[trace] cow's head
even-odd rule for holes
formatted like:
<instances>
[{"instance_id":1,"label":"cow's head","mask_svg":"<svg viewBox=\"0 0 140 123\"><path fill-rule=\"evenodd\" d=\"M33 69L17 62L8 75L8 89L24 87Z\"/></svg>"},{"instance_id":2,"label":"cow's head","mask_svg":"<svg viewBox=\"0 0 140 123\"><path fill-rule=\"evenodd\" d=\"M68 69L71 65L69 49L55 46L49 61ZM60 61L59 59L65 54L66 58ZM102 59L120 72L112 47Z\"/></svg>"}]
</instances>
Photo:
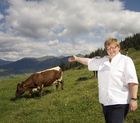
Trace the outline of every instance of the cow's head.
<instances>
[{"instance_id":1,"label":"cow's head","mask_svg":"<svg viewBox=\"0 0 140 123\"><path fill-rule=\"evenodd\" d=\"M17 86L16 95L15 93L16 97L17 97L21 96L25 91L25 89L23 85L23 84L18 83Z\"/></svg>"}]
</instances>

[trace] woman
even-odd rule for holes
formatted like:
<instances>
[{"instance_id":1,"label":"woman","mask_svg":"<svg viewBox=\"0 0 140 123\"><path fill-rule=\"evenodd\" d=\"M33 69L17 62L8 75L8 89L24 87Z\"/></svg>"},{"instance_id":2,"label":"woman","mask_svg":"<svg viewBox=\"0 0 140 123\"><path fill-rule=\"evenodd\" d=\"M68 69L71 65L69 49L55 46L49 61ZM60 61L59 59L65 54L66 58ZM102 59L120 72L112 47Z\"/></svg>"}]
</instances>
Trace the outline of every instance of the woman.
<instances>
[{"instance_id":1,"label":"woman","mask_svg":"<svg viewBox=\"0 0 140 123\"><path fill-rule=\"evenodd\" d=\"M99 59L94 58L90 59L91 58L84 58L75 56L68 58L69 62L78 62L82 64L88 65L88 69L91 71L98 71L98 77L99 97L99 102L101 103L106 123L123 123L126 116L130 108L130 111L135 111L137 108L137 101L138 85L138 81L134 64L130 57L121 54L120 51L120 45L117 39L111 38L107 40L106 40L104 44L106 50L108 55L108 57L104 57Z\"/></svg>"}]
</instances>

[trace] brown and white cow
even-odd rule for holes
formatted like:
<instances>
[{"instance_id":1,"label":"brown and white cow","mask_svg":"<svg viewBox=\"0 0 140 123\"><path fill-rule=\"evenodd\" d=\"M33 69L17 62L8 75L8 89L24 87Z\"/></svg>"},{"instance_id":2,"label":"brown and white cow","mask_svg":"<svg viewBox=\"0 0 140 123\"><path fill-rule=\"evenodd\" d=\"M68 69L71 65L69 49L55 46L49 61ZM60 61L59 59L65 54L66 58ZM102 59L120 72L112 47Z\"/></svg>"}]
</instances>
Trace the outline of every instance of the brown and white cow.
<instances>
[{"instance_id":1,"label":"brown and white cow","mask_svg":"<svg viewBox=\"0 0 140 123\"><path fill-rule=\"evenodd\" d=\"M20 83L17 84L16 97L18 97L22 95L25 91L29 91L29 96L31 96L33 92L33 90L35 90L36 89L39 93L40 97L42 95L42 91L43 87L49 86L53 84L54 82L56 86L56 90L58 87L60 83L61 85L61 89L63 89L63 82L62 77L63 73L62 69L58 66L50 69L48 69L44 70L39 72L37 72L33 74L28 78L24 81Z\"/></svg>"}]
</instances>

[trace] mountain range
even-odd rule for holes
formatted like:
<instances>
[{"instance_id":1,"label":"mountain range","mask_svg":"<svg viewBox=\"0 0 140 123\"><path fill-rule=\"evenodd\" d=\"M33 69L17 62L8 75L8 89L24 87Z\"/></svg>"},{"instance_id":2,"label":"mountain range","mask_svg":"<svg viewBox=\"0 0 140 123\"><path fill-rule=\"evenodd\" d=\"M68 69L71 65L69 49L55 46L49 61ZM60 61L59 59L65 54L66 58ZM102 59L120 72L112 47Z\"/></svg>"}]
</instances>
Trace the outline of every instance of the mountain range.
<instances>
[{"instance_id":1,"label":"mountain range","mask_svg":"<svg viewBox=\"0 0 140 123\"><path fill-rule=\"evenodd\" d=\"M0 59L0 65L2 65L10 63L12 61L7 61Z\"/></svg>"},{"instance_id":2,"label":"mountain range","mask_svg":"<svg viewBox=\"0 0 140 123\"><path fill-rule=\"evenodd\" d=\"M36 72L39 71L53 67L57 66L61 66L62 64L66 64L68 61L68 57L62 56L58 57L50 56L44 56L46 57L36 58L25 58L12 62L14 61L9 61L1 60L0 58L0 76L15 74L28 73Z\"/></svg>"}]
</instances>

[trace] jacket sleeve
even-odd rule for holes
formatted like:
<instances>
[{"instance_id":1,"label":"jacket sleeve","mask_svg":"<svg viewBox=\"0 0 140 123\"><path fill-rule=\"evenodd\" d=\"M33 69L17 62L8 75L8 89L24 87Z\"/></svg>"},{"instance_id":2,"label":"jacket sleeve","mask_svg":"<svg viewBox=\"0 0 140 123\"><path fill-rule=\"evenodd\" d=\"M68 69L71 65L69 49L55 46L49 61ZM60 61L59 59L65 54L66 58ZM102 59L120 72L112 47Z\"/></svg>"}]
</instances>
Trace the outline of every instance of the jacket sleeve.
<instances>
[{"instance_id":1,"label":"jacket sleeve","mask_svg":"<svg viewBox=\"0 0 140 123\"><path fill-rule=\"evenodd\" d=\"M126 60L125 65L125 75L126 83L138 83L138 80L135 67L133 62L131 58L128 57Z\"/></svg>"}]
</instances>

